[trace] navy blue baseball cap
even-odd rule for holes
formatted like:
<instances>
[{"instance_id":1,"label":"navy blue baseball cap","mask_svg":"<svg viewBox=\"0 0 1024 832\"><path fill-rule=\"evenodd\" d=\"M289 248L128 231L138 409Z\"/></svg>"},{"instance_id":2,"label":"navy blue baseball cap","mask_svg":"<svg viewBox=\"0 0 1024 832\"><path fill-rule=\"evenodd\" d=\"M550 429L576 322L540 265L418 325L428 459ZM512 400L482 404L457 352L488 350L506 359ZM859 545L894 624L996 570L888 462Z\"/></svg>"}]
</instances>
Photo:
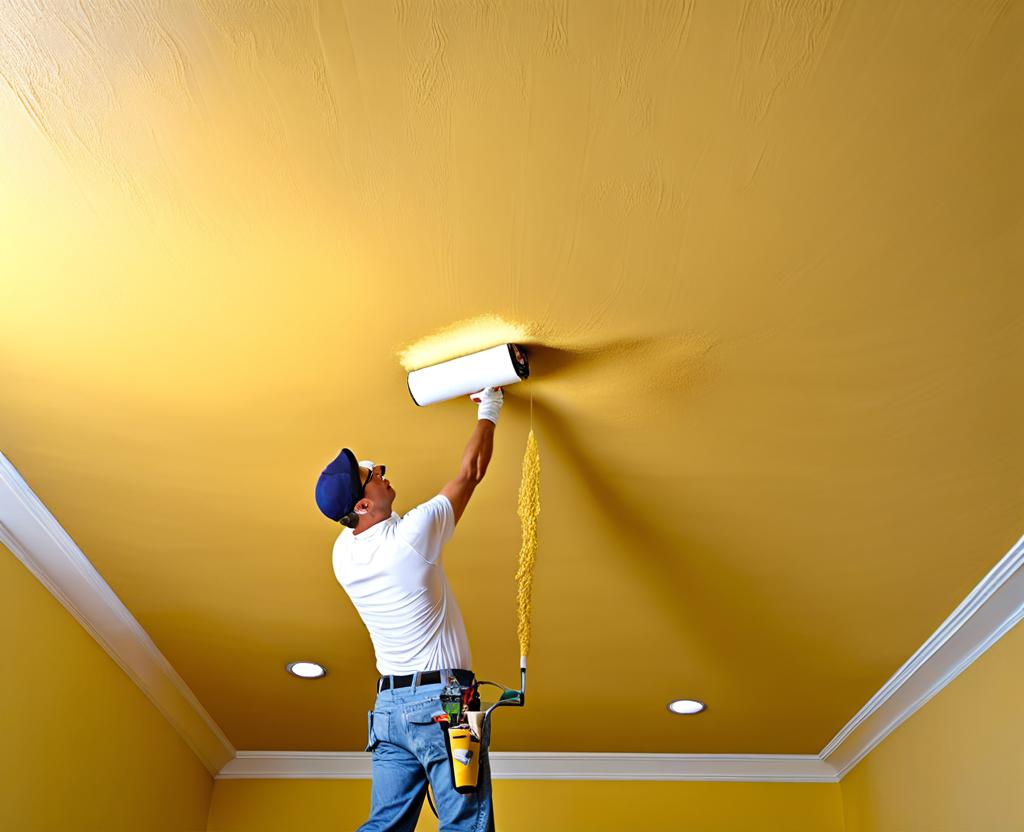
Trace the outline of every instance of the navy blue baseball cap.
<instances>
[{"instance_id":1,"label":"navy blue baseball cap","mask_svg":"<svg viewBox=\"0 0 1024 832\"><path fill-rule=\"evenodd\" d=\"M324 469L318 480L315 491L316 502L321 512L333 521L339 521L351 512L356 504L363 495L363 491L358 462L351 449L344 448L332 462Z\"/></svg>"}]
</instances>

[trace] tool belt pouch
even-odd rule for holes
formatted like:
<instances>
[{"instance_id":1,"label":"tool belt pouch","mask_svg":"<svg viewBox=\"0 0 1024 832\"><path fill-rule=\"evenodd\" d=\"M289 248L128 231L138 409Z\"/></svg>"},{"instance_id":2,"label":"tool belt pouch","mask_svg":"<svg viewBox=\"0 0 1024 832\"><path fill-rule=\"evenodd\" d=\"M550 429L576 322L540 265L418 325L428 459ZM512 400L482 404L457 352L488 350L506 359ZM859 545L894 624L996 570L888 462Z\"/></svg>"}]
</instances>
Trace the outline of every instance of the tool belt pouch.
<instances>
[{"instance_id":1,"label":"tool belt pouch","mask_svg":"<svg viewBox=\"0 0 1024 832\"><path fill-rule=\"evenodd\" d=\"M477 791L481 746L480 740L474 736L468 725L452 726L444 722L440 723L444 735L455 791L461 794L469 794Z\"/></svg>"}]
</instances>

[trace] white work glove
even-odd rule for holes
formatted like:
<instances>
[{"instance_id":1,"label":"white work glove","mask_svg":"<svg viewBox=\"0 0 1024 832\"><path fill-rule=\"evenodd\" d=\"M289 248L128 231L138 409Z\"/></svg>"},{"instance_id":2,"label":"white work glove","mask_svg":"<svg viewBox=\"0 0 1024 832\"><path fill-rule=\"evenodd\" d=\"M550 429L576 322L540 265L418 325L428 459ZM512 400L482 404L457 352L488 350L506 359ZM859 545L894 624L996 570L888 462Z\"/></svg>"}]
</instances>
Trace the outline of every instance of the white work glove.
<instances>
[{"instance_id":1,"label":"white work glove","mask_svg":"<svg viewBox=\"0 0 1024 832\"><path fill-rule=\"evenodd\" d=\"M470 395L471 400L479 404L478 411L478 420L483 419L487 419L496 425L500 411L503 405L503 394L501 388L488 387L476 393Z\"/></svg>"}]
</instances>

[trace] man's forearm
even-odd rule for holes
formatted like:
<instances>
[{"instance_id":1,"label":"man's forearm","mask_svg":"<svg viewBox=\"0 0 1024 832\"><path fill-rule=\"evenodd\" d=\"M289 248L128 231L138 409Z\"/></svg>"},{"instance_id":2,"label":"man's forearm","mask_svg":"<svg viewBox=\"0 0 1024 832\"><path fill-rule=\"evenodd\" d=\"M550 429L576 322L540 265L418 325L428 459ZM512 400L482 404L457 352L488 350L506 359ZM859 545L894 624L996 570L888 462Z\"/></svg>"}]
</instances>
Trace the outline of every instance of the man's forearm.
<instances>
[{"instance_id":1,"label":"man's forearm","mask_svg":"<svg viewBox=\"0 0 1024 832\"><path fill-rule=\"evenodd\" d=\"M503 397L500 389L486 388L478 394L471 396L472 400L479 404L477 421L463 454L458 476L443 487L440 493L451 502L457 524L478 483L483 479L492 456L494 429L503 401Z\"/></svg>"},{"instance_id":2,"label":"man's forearm","mask_svg":"<svg viewBox=\"0 0 1024 832\"><path fill-rule=\"evenodd\" d=\"M460 470L462 476L475 483L479 483L485 474L493 453L493 440L495 425L492 421L485 419L479 419L469 440L463 454Z\"/></svg>"}]
</instances>

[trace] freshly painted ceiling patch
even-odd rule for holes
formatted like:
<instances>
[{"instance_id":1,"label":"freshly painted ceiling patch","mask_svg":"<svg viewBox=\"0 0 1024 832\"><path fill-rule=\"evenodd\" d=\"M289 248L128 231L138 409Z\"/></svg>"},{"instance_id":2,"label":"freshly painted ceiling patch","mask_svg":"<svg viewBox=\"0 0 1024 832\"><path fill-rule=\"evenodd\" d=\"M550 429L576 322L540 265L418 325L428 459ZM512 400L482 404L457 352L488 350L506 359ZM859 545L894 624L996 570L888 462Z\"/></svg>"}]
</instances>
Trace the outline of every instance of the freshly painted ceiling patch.
<instances>
[{"instance_id":1,"label":"freshly painted ceiling patch","mask_svg":"<svg viewBox=\"0 0 1024 832\"><path fill-rule=\"evenodd\" d=\"M433 365L504 343L528 343L532 334L528 326L507 320L497 315L488 314L456 323L404 347L398 355L402 367L409 372Z\"/></svg>"},{"instance_id":2,"label":"freshly painted ceiling patch","mask_svg":"<svg viewBox=\"0 0 1024 832\"><path fill-rule=\"evenodd\" d=\"M706 708L705 704L697 700L681 699L670 702L667 707L672 712L678 714L695 714L701 712Z\"/></svg>"},{"instance_id":3,"label":"freshly painted ceiling patch","mask_svg":"<svg viewBox=\"0 0 1024 832\"><path fill-rule=\"evenodd\" d=\"M310 662L292 662L287 665L286 670L293 675L303 678L318 678L326 675L326 669L322 666L316 663Z\"/></svg>"}]
</instances>

